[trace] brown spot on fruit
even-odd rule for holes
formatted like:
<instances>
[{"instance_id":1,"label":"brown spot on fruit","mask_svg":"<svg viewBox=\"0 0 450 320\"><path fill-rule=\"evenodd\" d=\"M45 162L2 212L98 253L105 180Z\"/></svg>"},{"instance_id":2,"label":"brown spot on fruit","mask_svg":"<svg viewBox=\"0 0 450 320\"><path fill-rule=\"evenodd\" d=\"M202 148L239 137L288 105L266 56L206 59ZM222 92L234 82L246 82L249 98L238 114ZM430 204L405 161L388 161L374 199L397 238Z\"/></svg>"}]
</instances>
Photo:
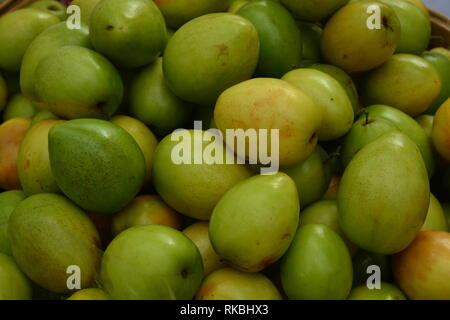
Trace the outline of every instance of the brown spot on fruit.
<instances>
[{"instance_id":1,"label":"brown spot on fruit","mask_svg":"<svg viewBox=\"0 0 450 320\"><path fill-rule=\"evenodd\" d=\"M289 232L286 233L281 236L282 241L284 239L285 239L289 238L291 235L291 233Z\"/></svg>"},{"instance_id":2,"label":"brown spot on fruit","mask_svg":"<svg viewBox=\"0 0 450 320\"><path fill-rule=\"evenodd\" d=\"M257 264L255 269L260 270L264 269L270 265L278 259L278 257L274 255L270 255L262 260L261 262Z\"/></svg>"},{"instance_id":3,"label":"brown spot on fruit","mask_svg":"<svg viewBox=\"0 0 450 320\"><path fill-rule=\"evenodd\" d=\"M216 45L216 46L219 50L219 57L223 56L227 56L229 55L228 46L227 46L223 44L219 44L221 45Z\"/></svg>"}]
</instances>

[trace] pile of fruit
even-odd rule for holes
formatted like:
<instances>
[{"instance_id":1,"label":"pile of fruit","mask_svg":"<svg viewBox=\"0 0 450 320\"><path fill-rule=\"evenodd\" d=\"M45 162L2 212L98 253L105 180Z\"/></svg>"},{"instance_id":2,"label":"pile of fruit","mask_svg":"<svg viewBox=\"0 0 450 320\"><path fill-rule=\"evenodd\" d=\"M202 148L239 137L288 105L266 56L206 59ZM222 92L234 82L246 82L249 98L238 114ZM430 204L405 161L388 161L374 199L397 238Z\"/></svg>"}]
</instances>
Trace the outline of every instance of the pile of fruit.
<instances>
[{"instance_id":1,"label":"pile of fruit","mask_svg":"<svg viewBox=\"0 0 450 320\"><path fill-rule=\"evenodd\" d=\"M450 50L430 47L431 27L428 11L419 0L75 0L67 6L54 0L41 0L0 17L0 282L0 299L332 299L450 299ZM231 142L220 139L228 132L248 132L244 140ZM252 141L250 132L262 133Z\"/></svg>"}]
</instances>

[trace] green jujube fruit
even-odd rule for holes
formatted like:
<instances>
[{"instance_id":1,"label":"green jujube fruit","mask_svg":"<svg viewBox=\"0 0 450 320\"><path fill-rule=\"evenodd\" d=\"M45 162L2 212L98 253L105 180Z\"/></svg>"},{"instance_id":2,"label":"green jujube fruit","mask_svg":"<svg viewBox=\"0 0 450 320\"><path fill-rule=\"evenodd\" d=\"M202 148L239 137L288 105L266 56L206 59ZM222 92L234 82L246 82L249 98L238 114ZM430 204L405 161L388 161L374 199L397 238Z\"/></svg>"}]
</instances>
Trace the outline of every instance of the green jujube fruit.
<instances>
[{"instance_id":1,"label":"green jujube fruit","mask_svg":"<svg viewBox=\"0 0 450 320\"><path fill-rule=\"evenodd\" d=\"M225 160L230 151L224 147L221 140L217 140L212 132L198 130L182 130L178 136L177 131L165 137L159 144L155 152L152 173L154 187L166 203L180 213L199 220L208 220L211 215L216 204L225 193L236 184L252 175L251 171L243 164L226 164ZM206 152L210 146L222 150L223 156L221 163L216 163L211 153ZM180 153L188 155L178 159ZM198 149L197 146L202 146L203 151ZM202 159L201 163L197 163L198 159Z\"/></svg>"},{"instance_id":2,"label":"green jujube fruit","mask_svg":"<svg viewBox=\"0 0 450 320\"><path fill-rule=\"evenodd\" d=\"M81 276L80 283L82 288L89 287L94 281L96 274L99 270L101 258L100 241L97 230L87 215L65 197L54 194L44 193L31 196L19 203L10 218L8 230L13 256L20 268L31 280L44 288L56 293L66 293L70 291L67 285L70 273L66 273L69 267L74 265L80 268Z\"/></svg>"},{"instance_id":3,"label":"green jujube fruit","mask_svg":"<svg viewBox=\"0 0 450 320\"><path fill-rule=\"evenodd\" d=\"M37 108L32 101L31 101L22 94L18 93L11 97L3 113L3 121L9 120L13 118L31 118L38 112Z\"/></svg>"},{"instance_id":4,"label":"green jujube fruit","mask_svg":"<svg viewBox=\"0 0 450 320\"><path fill-rule=\"evenodd\" d=\"M259 76L279 78L289 71L296 68L300 65L302 49L301 34L295 20L289 11L280 4L271 0L260 0L250 2L237 11L237 14L249 20L255 27L258 33L260 45L259 58L255 73Z\"/></svg>"},{"instance_id":5,"label":"green jujube fruit","mask_svg":"<svg viewBox=\"0 0 450 320\"><path fill-rule=\"evenodd\" d=\"M340 225L347 236L354 244L369 251L385 254L392 254L405 249L414 238L425 220L428 208L430 190L426 168L418 148L414 142L405 135L399 132L388 132L367 145L356 154L345 170L341 180L338 192L338 208L340 216Z\"/></svg>"},{"instance_id":6,"label":"green jujube fruit","mask_svg":"<svg viewBox=\"0 0 450 320\"><path fill-rule=\"evenodd\" d=\"M113 213L119 211L134 198L142 186L146 172L145 161L142 152L132 136L119 126L103 120L91 119L77 119L58 124L51 128L48 135L50 162L53 174L58 185L67 197L83 208L92 212L101 213Z\"/></svg>"},{"instance_id":7,"label":"green jujube fruit","mask_svg":"<svg viewBox=\"0 0 450 320\"><path fill-rule=\"evenodd\" d=\"M258 175L243 181L232 188L222 197L214 209L210 222L210 238L214 249L219 256L236 268L248 272L257 272L262 270L277 261L287 250L295 234L297 227L300 207L296 188L293 180L283 172L271 175Z\"/></svg>"},{"instance_id":8,"label":"green jujube fruit","mask_svg":"<svg viewBox=\"0 0 450 320\"><path fill-rule=\"evenodd\" d=\"M12 258L0 252L0 300L31 300L32 296L32 287L30 282L22 272Z\"/></svg>"},{"instance_id":9,"label":"green jujube fruit","mask_svg":"<svg viewBox=\"0 0 450 320\"><path fill-rule=\"evenodd\" d=\"M290 300L341 300L346 299L351 289L352 283L352 264L350 254L343 240L328 226L321 224L309 224L299 228L291 245L288 251L281 261L281 278L283 289Z\"/></svg>"},{"instance_id":10,"label":"green jujube fruit","mask_svg":"<svg viewBox=\"0 0 450 320\"><path fill-rule=\"evenodd\" d=\"M165 50L163 62L164 75L172 91L182 99L197 104L210 106L214 104L219 95L226 89L238 83L248 79L252 76L258 61L259 51L259 43L257 31L251 22L237 15L228 13L216 13L199 17L190 21L181 27L172 37Z\"/></svg>"},{"instance_id":11,"label":"green jujube fruit","mask_svg":"<svg viewBox=\"0 0 450 320\"><path fill-rule=\"evenodd\" d=\"M33 40L38 35L47 28L61 21L58 18L51 14L41 10L30 8L26 8L10 12L0 17L0 47L2 48L0 51L0 69L12 72L16 72L20 70L23 56L27 48Z\"/></svg>"},{"instance_id":12,"label":"green jujube fruit","mask_svg":"<svg viewBox=\"0 0 450 320\"><path fill-rule=\"evenodd\" d=\"M35 2L34 2L29 5L28 8L33 8L41 10L51 14L55 16L62 21L64 21L67 17L66 8L64 4L58 1L54 0L40 0Z\"/></svg>"},{"instance_id":13,"label":"green jujube fruit","mask_svg":"<svg viewBox=\"0 0 450 320\"><path fill-rule=\"evenodd\" d=\"M425 60L426 60L434 66L439 74L441 81L441 90L439 95L434 101L430 108L425 112L428 114L434 114L437 110L450 96L450 59L441 54L437 52L431 51L425 51L422 55Z\"/></svg>"},{"instance_id":14,"label":"green jujube fruit","mask_svg":"<svg viewBox=\"0 0 450 320\"><path fill-rule=\"evenodd\" d=\"M426 218L421 230L431 230L444 231L449 232L449 225L448 227L446 216L440 203L438 199L432 194L430 194L430 202Z\"/></svg>"},{"instance_id":15,"label":"green jujube fruit","mask_svg":"<svg viewBox=\"0 0 450 320\"><path fill-rule=\"evenodd\" d=\"M349 295L348 300L407 300L406 296L405 296L401 290L394 285L383 281L380 285L380 289L376 288L370 290L366 285L362 285L353 289Z\"/></svg>"},{"instance_id":16,"label":"green jujube fruit","mask_svg":"<svg viewBox=\"0 0 450 320\"><path fill-rule=\"evenodd\" d=\"M0 253L3 253L7 255L12 255L11 248L9 238L7 232L8 224L10 216L16 207L20 202L26 198L24 192L20 190L11 190L0 193Z\"/></svg>"}]
</instances>

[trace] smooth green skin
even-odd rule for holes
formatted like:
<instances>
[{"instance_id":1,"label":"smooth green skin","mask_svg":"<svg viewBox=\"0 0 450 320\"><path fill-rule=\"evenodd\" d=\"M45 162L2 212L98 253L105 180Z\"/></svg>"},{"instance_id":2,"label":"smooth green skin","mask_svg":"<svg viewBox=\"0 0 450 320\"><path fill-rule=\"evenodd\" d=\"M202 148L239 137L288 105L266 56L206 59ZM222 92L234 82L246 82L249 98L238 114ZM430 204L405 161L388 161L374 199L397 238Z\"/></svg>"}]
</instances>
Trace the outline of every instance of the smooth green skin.
<instances>
[{"instance_id":1,"label":"smooth green skin","mask_svg":"<svg viewBox=\"0 0 450 320\"><path fill-rule=\"evenodd\" d=\"M241 182L228 191L217 204L211 217L209 230L211 242L216 252L225 260L237 269L248 272L257 272L262 270L278 260L287 250L295 234L297 228L300 207L295 182L285 174L280 172L273 175L258 175Z\"/></svg>"},{"instance_id":2,"label":"smooth green skin","mask_svg":"<svg viewBox=\"0 0 450 320\"><path fill-rule=\"evenodd\" d=\"M59 119L59 118L47 110L42 110L35 114L35 115L32 119L31 126L33 126L41 121L45 120L49 120L51 119L55 120Z\"/></svg>"},{"instance_id":3,"label":"smooth green skin","mask_svg":"<svg viewBox=\"0 0 450 320\"><path fill-rule=\"evenodd\" d=\"M51 120L45 120L47 121L42 121L28 130L20 146L17 161L17 167L21 186L27 196L28 196L38 193L60 193L60 189L57 185L50 166L48 147L48 133L51 127L61 121Z\"/></svg>"},{"instance_id":4,"label":"smooth green skin","mask_svg":"<svg viewBox=\"0 0 450 320\"><path fill-rule=\"evenodd\" d=\"M8 93L7 83L0 72L0 112L4 109L7 103Z\"/></svg>"},{"instance_id":5,"label":"smooth green skin","mask_svg":"<svg viewBox=\"0 0 450 320\"><path fill-rule=\"evenodd\" d=\"M90 24L90 18L92 13L96 6L101 0L75 0L70 4L72 5L76 5L80 7L81 21L82 25L87 26L91 25Z\"/></svg>"},{"instance_id":6,"label":"smooth green skin","mask_svg":"<svg viewBox=\"0 0 450 320\"><path fill-rule=\"evenodd\" d=\"M167 84L162 70L163 58L158 58L154 63L140 70L130 81L129 96L129 112L136 118L148 125L159 135L165 136L174 130L183 127L188 121L192 107L189 103L184 102L172 93Z\"/></svg>"},{"instance_id":7,"label":"smooth green skin","mask_svg":"<svg viewBox=\"0 0 450 320\"><path fill-rule=\"evenodd\" d=\"M323 31L322 27L318 25L313 23L309 23L301 21L297 21L301 36L302 44L302 60L300 63L302 67L308 67L312 65L321 61L320 39Z\"/></svg>"},{"instance_id":8,"label":"smooth green skin","mask_svg":"<svg viewBox=\"0 0 450 320\"><path fill-rule=\"evenodd\" d=\"M353 266L353 288L362 285L366 285L368 278L372 273L367 274L368 267L372 265L378 266L380 269L380 277L382 281L390 281L392 277L391 270L391 266L389 256L370 252L360 249L355 255L352 260Z\"/></svg>"},{"instance_id":9,"label":"smooth green skin","mask_svg":"<svg viewBox=\"0 0 450 320\"><path fill-rule=\"evenodd\" d=\"M280 4L271 0L259 0L250 2L237 11L237 14L249 20L255 27L258 33L260 44L259 58L255 73L259 76L264 77L268 77L279 78L289 71L299 66L302 58L302 44L300 31L295 20L289 11Z\"/></svg>"},{"instance_id":10,"label":"smooth green skin","mask_svg":"<svg viewBox=\"0 0 450 320\"><path fill-rule=\"evenodd\" d=\"M251 1L247 0L232 0L232 1L229 7L228 8L227 12L232 13L236 13L239 9Z\"/></svg>"},{"instance_id":11,"label":"smooth green skin","mask_svg":"<svg viewBox=\"0 0 450 320\"><path fill-rule=\"evenodd\" d=\"M367 105L374 104L384 104L392 106L399 109L412 116L418 115L429 109L439 94L441 89L441 83L439 74L430 62L421 57L409 54L395 54L381 67L370 72L365 76L361 90L361 94L363 99Z\"/></svg>"},{"instance_id":12,"label":"smooth green skin","mask_svg":"<svg viewBox=\"0 0 450 320\"><path fill-rule=\"evenodd\" d=\"M67 45L74 45L84 47L90 47L89 36L89 32L87 28L75 29L68 29L65 21L57 24L50 27L37 36L31 43L25 52L20 71L20 88L24 95L33 100L37 100L35 88L35 71L40 61L58 48Z\"/></svg>"},{"instance_id":13,"label":"smooth green skin","mask_svg":"<svg viewBox=\"0 0 450 320\"><path fill-rule=\"evenodd\" d=\"M366 109L369 114L369 118L374 119L381 119L386 120L393 124L399 130L413 140L419 148L426 165L429 177L433 176L435 168L435 162L433 154L433 148L425 132L415 120L400 110L384 105L373 105L366 108ZM359 117L365 119L365 114Z\"/></svg>"},{"instance_id":14,"label":"smooth green skin","mask_svg":"<svg viewBox=\"0 0 450 320\"><path fill-rule=\"evenodd\" d=\"M437 52L445 56L449 59L450 59L450 50L446 48L440 47L435 48L431 49L432 52Z\"/></svg>"},{"instance_id":15,"label":"smooth green skin","mask_svg":"<svg viewBox=\"0 0 450 320\"><path fill-rule=\"evenodd\" d=\"M405 296L401 290L394 285L386 282L381 282L381 289L370 289L365 285L360 286L353 289L350 293L347 299L350 300L407 300L406 296Z\"/></svg>"},{"instance_id":16,"label":"smooth green skin","mask_svg":"<svg viewBox=\"0 0 450 320\"><path fill-rule=\"evenodd\" d=\"M345 170L341 180L338 192L338 208L340 216L340 225L347 236L357 246L369 251L385 254L392 254L405 249L414 238L424 223L429 204L430 190L426 168L417 145L402 132L389 132L362 148L353 158Z\"/></svg>"},{"instance_id":17,"label":"smooth green skin","mask_svg":"<svg viewBox=\"0 0 450 320\"><path fill-rule=\"evenodd\" d=\"M50 111L59 117L68 119L81 118L108 118L116 111L121 102L123 95L123 86L121 78L118 72L108 60L99 54L89 49L76 46L65 46L55 50L40 61L35 71L35 87L38 99L38 105L42 108Z\"/></svg>"},{"instance_id":18,"label":"smooth green skin","mask_svg":"<svg viewBox=\"0 0 450 320\"><path fill-rule=\"evenodd\" d=\"M238 83L248 79L252 76L257 64L259 55L259 43L258 34L251 22L237 15L228 13L216 13L199 17L185 24L173 35L166 48L163 61L163 69L168 85L175 94L182 99L196 104L209 106L214 104L221 93L226 89Z\"/></svg>"},{"instance_id":19,"label":"smooth green skin","mask_svg":"<svg viewBox=\"0 0 450 320\"><path fill-rule=\"evenodd\" d=\"M145 161L141 150L133 137L120 127L107 121L94 119L79 119L69 121L53 126L48 133L50 162L53 174L58 185L66 196L83 208L91 212L102 213L113 213L119 211L136 196L142 186L146 172Z\"/></svg>"},{"instance_id":20,"label":"smooth green skin","mask_svg":"<svg viewBox=\"0 0 450 320\"><path fill-rule=\"evenodd\" d=\"M430 51L426 51L422 53L422 57L434 66L436 70L439 74L441 82L441 90L439 95L434 101L432 105L426 112L428 114L434 114L437 110L445 101L450 95L450 59L438 52Z\"/></svg>"},{"instance_id":21,"label":"smooth green skin","mask_svg":"<svg viewBox=\"0 0 450 320\"><path fill-rule=\"evenodd\" d=\"M351 289L352 283L352 264L350 255L346 245L336 232L329 227L323 224L309 224L299 228L295 237L288 251L281 262L281 278L283 289L290 300L341 300L346 299Z\"/></svg>"},{"instance_id":22,"label":"smooth green skin","mask_svg":"<svg viewBox=\"0 0 450 320\"><path fill-rule=\"evenodd\" d=\"M164 16L166 22L168 26L177 29L192 19L211 13L226 11L232 0L173 0L169 1L165 0L153 0L159 8Z\"/></svg>"},{"instance_id":23,"label":"smooth green skin","mask_svg":"<svg viewBox=\"0 0 450 320\"><path fill-rule=\"evenodd\" d=\"M349 250L350 254L356 253L357 247L349 241L341 229L339 225L339 216L337 204L336 200L322 200L314 203L303 210L300 215L299 222L299 227L309 224L322 224L326 225L332 229L340 236L347 246Z\"/></svg>"},{"instance_id":24,"label":"smooth green skin","mask_svg":"<svg viewBox=\"0 0 450 320\"><path fill-rule=\"evenodd\" d=\"M169 135L160 142L155 152L152 172L153 184L158 193L166 203L177 211L190 217L201 220L209 220L214 208L221 197L231 188L239 182L248 178L252 175L251 171L244 165L238 164L226 164L224 160L224 164L207 164L207 162L212 161L208 153L203 152L203 164L194 164L194 146L202 144L204 151L212 142L206 141L202 141L202 134L205 136L203 140L209 139L213 140L215 145L219 145L223 149L224 159L226 153L231 152L221 145L223 143L212 138L212 133L196 130L189 130L186 134L186 139L191 139L188 143L182 138L178 141L171 141L171 135ZM172 152L176 152L175 147L181 143L187 143L191 146L191 164L175 164L172 160Z\"/></svg>"},{"instance_id":25,"label":"smooth green skin","mask_svg":"<svg viewBox=\"0 0 450 320\"><path fill-rule=\"evenodd\" d=\"M322 126L318 132L318 139L321 141L327 141L334 140L342 136L351 128L354 118L354 114L352 104L346 92L339 82L326 73L318 70L307 68L294 70L284 75L282 79L301 89L313 100L317 107L323 111L323 121Z\"/></svg>"},{"instance_id":26,"label":"smooth green skin","mask_svg":"<svg viewBox=\"0 0 450 320\"><path fill-rule=\"evenodd\" d=\"M348 3L348 0L322 0L319 5L316 0L281 0L281 3L287 7L298 19L307 21L316 22L324 19L331 15L340 8Z\"/></svg>"},{"instance_id":27,"label":"smooth green skin","mask_svg":"<svg viewBox=\"0 0 450 320\"><path fill-rule=\"evenodd\" d=\"M400 41L400 23L394 11L388 6L376 1L368 0L370 1L359 1L350 4L344 7L332 16L325 25L321 40L321 50L325 61L340 68L349 73L368 71L383 64L395 51ZM376 4L380 9L381 19L387 27L384 26L379 29L368 29L367 22L369 18L368 8Z\"/></svg>"},{"instance_id":28,"label":"smooth green skin","mask_svg":"<svg viewBox=\"0 0 450 320\"><path fill-rule=\"evenodd\" d=\"M19 93L11 97L3 113L3 121L6 121L15 118L19 117L24 118L32 118L36 114L38 110L34 103L23 95Z\"/></svg>"},{"instance_id":29,"label":"smooth green skin","mask_svg":"<svg viewBox=\"0 0 450 320\"><path fill-rule=\"evenodd\" d=\"M434 117L433 115L423 114L416 118L415 119L419 125L423 128L431 144L432 139L431 141L433 123L434 121Z\"/></svg>"},{"instance_id":30,"label":"smooth green skin","mask_svg":"<svg viewBox=\"0 0 450 320\"><path fill-rule=\"evenodd\" d=\"M405 0L379 0L383 3L387 4L393 9L399 20L401 25L400 42L396 50L396 53L409 53L419 55L426 49L429 43L431 32L431 26L429 18L422 10L415 5Z\"/></svg>"},{"instance_id":31,"label":"smooth green skin","mask_svg":"<svg viewBox=\"0 0 450 320\"><path fill-rule=\"evenodd\" d=\"M196 296L196 300L282 300L282 297L279 291L269 278L260 273L249 273L240 271L230 268L223 268L209 275L203 282Z\"/></svg>"},{"instance_id":32,"label":"smooth green skin","mask_svg":"<svg viewBox=\"0 0 450 320\"><path fill-rule=\"evenodd\" d=\"M34 38L47 28L52 25L61 21L58 18L51 14L37 9L25 8L3 15L0 19L0 46L3 50L0 50L0 68L12 72L19 71L24 53Z\"/></svg>"},{"instance_id":33,"label":"smooth green skin","mask_svg":"<svg viewBox=\"0 0 450 320\"><path fill-rule=\"evenodd\" d=\"M203 276L202 258L195 244L181 232L169 227L157 225L147 225L130 228L122 232L110 243L104 254L101 269L101 279L104 289L113 299L122 300L159 300L178 299L185 300L192 299L199 287Z\"/></svg>"},{"instance_id":34,"label":"smooth green skin","mask_svg":"<svg viewBox=\"0 0 450 320\"><path fill-rule=\"evenodd\" d=\"M26 198L25 194L20 190L13 190L0 193L0 252L8 255L12 255L10 243L7 233L7 230L9 218L15 208L20 202Z\"/></svg>"},{"instance_id":35,"label":"smooth green skin","mask_svg":"<svg viewBox=\"0 0 450 320\"><path fill-rule=\"evenodd\" d=\"M292 167L286 168L282 168L281 170L292 178L296 185L301 207L303 208L320 199L327 189L331 179L331 168L329 161L328 163L329 157L325 150L318 145L317 145L315 149L307 159Z\"/></svg>"},{"instance_id":36,"label":"smooth green skin","mask_svg":"<svg viewBox=\"0 0 450 320\"><path fill-rule=\"evenodd\" d=\"M143 0L102 0L95 8L91 14L90 25L90 39L92 44L96 51L106 56L117 66L128 68L136 68L150 63L156 59L165 48L167 40L167 32L163 16L153 1Z\"/></svg>"},{"instance_id":37,"label":"smooth green skin","mask_svg":"<svg viewBox=\"0 0 450 320\"><path fill-rule=\"evenodd\" d=\"M30 281L26 277L19 268L12 258L0 252L0 300L31 300L32 296L32 289Z\"/></svg>"},{"instance_id":38,"label":"smooth green skin","mask_svg":"<svg viewBox=\"0 0 450 320\"><path fill-rule=\"evenodd\" d=\"M370 114L364 115L357 119L350 130L344 138L341 151L341 161L344 168L348 166L354 155L366 145L374 141L385 133L398 130L394 124L382 118L377 118L371 117Z\"/></svg>"},{"instance_id":39,"label":"smooth green skin","mask_svg":"<svg viewBox=\"0 0 450 320\"><path fill-rule=\"evenodd\" d=\"M336 66L324 64L315 64L310 67L323 72L331 76L340 83L346 92L349 99L352 105L355 116L360 110L360 105L358 93L356 86L352 78L344 71Z\"/></svg>"},{"instance_id":40,"label":"smooth green skin","mask_svg":"<svg viewBox=\"0 0 450 320\"><path fill-rule=\"evenodd\" d=\"M64 293L69 292L67 285L68 274L66 272L69 265L76 265L80 267L81 273L81 287L86 288L92 284L99 269L101 260L100 240L97 230L87 215L65 197L54 194L44 193L31 196L19 203L9 219L8 233L14 258L20 268L31 280L44 288L57 293Z\"/></svg>"},{"instance_id":41,"label":"smooth green skin","mask_svg":"<svg viewBox=\"0 0 450 320\"><path fill-rule=\"evenodd\" d=\"M430 194L430 202L426 218L421 230L431 230L444 231L449 232L449 227L447 222L447 218L441 205L438 199L432 194Z\"/></svg>"},{"instance_id":42,"label":"smooth green skin","mask_svg":"<svg viewBox=\"0 0 450 320\"><path fill-rule=\"evenodd\" d=\"M35 2L34 2L27 7L29 8L33 8L45 11L57 17L59 20L64 21L67 17L66 8L61 2L54 0L40 0Z\"/></svg>"}]
</instances>

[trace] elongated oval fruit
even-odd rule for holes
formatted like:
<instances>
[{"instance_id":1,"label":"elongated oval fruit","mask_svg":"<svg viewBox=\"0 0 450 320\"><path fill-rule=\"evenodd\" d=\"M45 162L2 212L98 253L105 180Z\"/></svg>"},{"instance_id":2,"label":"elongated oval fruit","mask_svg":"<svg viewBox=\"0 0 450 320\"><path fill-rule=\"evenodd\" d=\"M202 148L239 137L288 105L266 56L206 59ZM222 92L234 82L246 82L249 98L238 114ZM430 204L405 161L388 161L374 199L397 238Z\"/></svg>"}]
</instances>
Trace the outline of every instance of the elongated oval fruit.
<instances>
[{"instance_id":1,"label":"elongated oval fruit","mask_svg":"<svg viewBox=\"0 0 450 320\"><path fill-rule=\"evenodd\" d=\"M214 272L204 279L202 285L196 295L196 300L281 300L282 296L271 280L261 273L249 273L240 271L230 268L224 268Z\"/></svg>"},{"instance_id":2,"label":"elongated oval fruit","mask_svg":"<svg viewBox=\"0 0 450 320\"><path fill-rule=\"evenodd\" d=\"M236 185L224 195L216 206L210 220L210 234L211 242L216 252L229 263L240 270L251 272L257 272L267 267L279 259L286 251L293 238L297 228L299 216L299 202L295 183L285 173L278 173L273 175L261 175L250 178Z\"/></svg>"},{"instance_id":3,"label":"elongated oval fruit","mask_svg":"<svg viewBox=\"0 0 450 320\"><path fill-rule=\"evenodd\" d=\"M138 145L130 134L118 126L107 121L94 119L77 119L58 124L51 128L49 132L49 154L52 171L58 185L69 198L83 208L90 211L100 213L113 213L123 208L128 202L132 200L139 191L143 183L146 172L144 156Z\"/></svg>"},{"instance_id":4,"label":"elongated oval fruit","mask_svg":"<svg viewBox=\"0 0 450 320\"><path fill-rule=\"evenodd\" d=\"M31 283L19 268L12 258L0 252L0 300L31 300L32 296L32 290Z\"/></svg>"},{"instance_id":5,"label":"elongated oval fruit","mask_svg":"<svg viewBox=\"0 0 450 320\"><path fill-rule=\"evenodd\" d=\"M226 89L251 77L258 61L259 51L259 42L256 29L249 21L239 16L228 13L215 13L196 18L183 25L173 36L166 47L163 60L163 70L169 86L176 95L182 99L197 104L210 106L214 104L219 95Z\"/></svg>"},{"instance_id":6,"label":"elongated oval fruit","mask_svg":"<svg viewBox=\"0 0 450 320\"><path fill-rule=\"evenodd\" d=\"M344 232L352 242L360 247L369 251L386 254L392 254L400 251L407 247L417 234L425 220L429 204L430 189L426 169L418 147L405 135L399 132L389 132L367 145L356 154L344 172L338 192L338 208L340 216L340 224Z\"/></svg>"},{"instance_id":7,"label":"elongated oval fruit","mask_svg":"<svg viewBox=\"0 0 450 320\"><path fill-rule=\"evenodd\" d=\"M53 126L64 121L60 120L43 120L31 128L30 129L25 136L21 144L19 151L17 163L19 177L23 190L27 196L38 193L58 193L60 190L53 176L50 165L48 146L48 132Z\"/></svg>"},{"instance_id":8,"label":"elongated oval fruit","mask_svg":"<svg viewBox=\"0 0 450 320\"><path fill-rule=\"evenodd\" d=\"M87 215L65 197L56 194L42 193L30 197L21 202L16 208L10 218L8 230L13 256L19 266L31 280L44 288L57 293L63 293L71 291L67 284L68 275L67 271L69 266L78 266L81 273L81 287L86 288L92 284L100 266L101 256L99 236L96 229Z\"/></svg>"},{"instance_id":9,"label":"elongated oval fruit","mask_svg":"<svg viewBox=\"0 0 450 320\"><path fill-rule=\"evenodd\" d=\"M346 246L342 239L328 226L321 224L309 224L299 228L295 237L288 251L281 262L281 279L283 288L289 299L302 300L321 300L325 299L330 300L345 300L351 289L352 283L352 264L350 255Z\"/></svg>"},{"instance_id":10,"label":"elongated oval fruit","mask_svg":"<svg viewBox=\"0 0 450 320\"><path fill-rule=\"evenodd\" d=\"M241 8L237 14L249 20L255 27L258 33L260 44L260 51L258 64L256 70L256 75L278 78L287 72L300 65L302 46L300 31L295 20L289 11L280 4L274 1L268 0L252 1Z\"/></svg>"},{"instance_id":11,"label":"elongated oval fruit","mask_svg":"<svg viewBox=\"0 0 450 320\"><path fill-rule=\"evenodd\" d=\"M392 257L392 264L395 281L410 299L425 300L450 300L450 275L449 271L450 265L450 233L442 231L430 231L420 231L416 238L406 249Z\"/></svg>"}]
</instances>

